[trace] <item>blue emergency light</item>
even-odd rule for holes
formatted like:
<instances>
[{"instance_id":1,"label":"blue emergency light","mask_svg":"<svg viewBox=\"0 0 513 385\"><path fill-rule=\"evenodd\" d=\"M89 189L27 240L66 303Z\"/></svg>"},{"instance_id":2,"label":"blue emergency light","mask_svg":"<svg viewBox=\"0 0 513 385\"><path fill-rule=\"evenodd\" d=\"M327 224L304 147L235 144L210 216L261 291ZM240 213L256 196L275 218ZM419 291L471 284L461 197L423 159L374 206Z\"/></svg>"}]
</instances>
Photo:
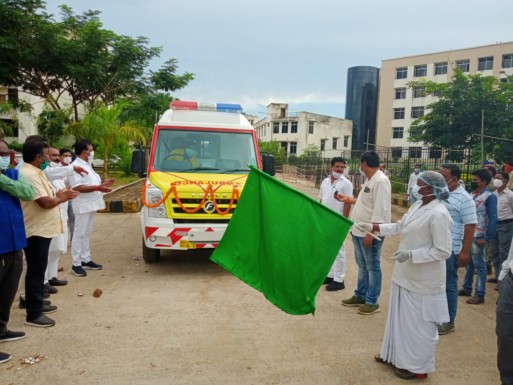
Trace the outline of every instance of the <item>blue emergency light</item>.
<instances>
[{"instance_id":1,"label":"blue emergency light","mask_svg":"<svg viewBox=\"0 0 513 385\"><path fill-rule=\"evenodd\" d=\"M206 103L202 103L187 101L175 100L170 103L170 108L174 110L186 110L209 111L223 112L236 113L241 113L243 110L240 104L215 103L211 104Z\"/></svg>"}]
</instances>

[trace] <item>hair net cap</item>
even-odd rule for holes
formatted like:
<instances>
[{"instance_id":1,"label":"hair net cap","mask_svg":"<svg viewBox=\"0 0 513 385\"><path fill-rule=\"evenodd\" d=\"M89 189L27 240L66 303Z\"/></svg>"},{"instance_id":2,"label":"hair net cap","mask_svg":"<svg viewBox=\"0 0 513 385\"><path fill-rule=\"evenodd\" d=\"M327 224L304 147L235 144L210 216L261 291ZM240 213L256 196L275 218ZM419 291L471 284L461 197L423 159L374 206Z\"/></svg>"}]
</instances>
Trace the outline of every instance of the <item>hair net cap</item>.
<instances>
[{"instance_id":1,"label":"hair net cap","mask_svg":"<svg viewBox=\"0 0 513 385\"><path fill-rule=\"evenodd\" d=\"M446 200L449 198L449 190L446 182L444 178L440 173L433 171L426 171L421 173L419 177L420 180L433 187L433 193L437 199Z\"/></svg>"}]
</instances>

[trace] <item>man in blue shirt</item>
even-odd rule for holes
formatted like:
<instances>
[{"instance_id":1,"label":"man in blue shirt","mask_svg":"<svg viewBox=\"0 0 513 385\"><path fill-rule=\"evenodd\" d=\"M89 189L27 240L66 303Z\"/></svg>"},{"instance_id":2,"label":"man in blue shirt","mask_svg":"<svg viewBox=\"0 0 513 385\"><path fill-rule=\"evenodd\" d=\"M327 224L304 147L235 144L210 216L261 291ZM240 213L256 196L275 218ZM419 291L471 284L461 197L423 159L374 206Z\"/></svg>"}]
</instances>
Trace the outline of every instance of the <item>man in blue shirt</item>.
<instances>
[{"instance_id":1,"label":"man in blue shirt","mask_svg":"<svg viewBox=\"0 0 513 385\"><path fill-rule=\"evenodd\" d=\"M28 201L32 200L34 196L34 191L32 186L17 170L10 168L10 152L7 143L0 139L0 342L14 341L26 337L24 332L9 331L7 327L11 307L17 291L23 267L23 257L22 250L27 244L22 210L20 203L20 199ZM0 363L7 362L13 357L9 354L0 352Z\"/></svg>"},{"instance_id":2,"label":"man in blue shirt","mask_svg":"<svg viewBox=\"0 0 513 385\"><path fill-rule=\"evenodd\" d=\"M471 304L483 304L485 299L487 270L484 252L485 246L495 237L497 220L497 196L490 191L487 186L492 178L486 169L481 169L472 172L472 197L475 203L477 218L477 224L475 228L474 237L471 249L471 257L469 265L467 267L462 289L457 293L461 296L470 296L466 303ZM472 297L472 286L475 268L477 271L477 277L475 289L475 293Z\"/></svg>"},{"instance_id":3,"label":"man in blue shirt","mask_svg":"<svg viewBox=\"0 0 513 385\"><path fill-rule=\"evenodd\" d=\"M457 165L448 164L444 164L439 170L446 180L450 193L449 199L444 202L453 220L451 232L452 240L452 253L450 258L446 260L446 291L450 321L439 326L439 335L446 334L455 330L454 322L456 317L458 297L458 267L464 267L469 263L470 255L470 250L472 243L477 220L475 203L470 195L459 183L461 175L461 171Z\"/></svg>"}]
</instances>

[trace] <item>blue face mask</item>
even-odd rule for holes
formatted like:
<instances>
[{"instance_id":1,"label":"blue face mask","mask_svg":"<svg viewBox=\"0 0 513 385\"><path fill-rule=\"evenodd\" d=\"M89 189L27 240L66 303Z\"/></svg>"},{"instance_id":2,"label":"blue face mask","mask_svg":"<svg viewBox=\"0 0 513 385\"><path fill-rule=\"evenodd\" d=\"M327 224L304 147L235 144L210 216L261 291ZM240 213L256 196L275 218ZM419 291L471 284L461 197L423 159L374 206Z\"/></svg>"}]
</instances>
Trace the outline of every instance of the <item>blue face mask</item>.
<instances>
[{"instance_id":1,"label":"blue face mask","mask_svg":"<svg viewBox=\"0 0 513 385\"><path fill-rule=\"evenodd\" d=\"M189 148L186 148L185 152L188 157L192 157L196 156L197 152L197 151L194 150Z\"/></svg>"},{"instance_id":2,"label":"blue face mask","mask_svg":"<svg viewBox=\"0 0 513 385\"><path fill-rule=\"evenodd\" d=\"M45 170L48 165L49 164L47 160L45 158L45 162L41 164L40 163L40 168L41 170Z\"/></svg>"},{"instance_id":3,"label":"blue face mask","mask_svg":"<svg viewBox=\"0 0 513 385\"><path fill-rule=\"evenodd\" d=\"M2 171L6 170L9 167L10 163L10 156L6 156L4 157L0 157L0 170Z\"/></svg>"}]
</instances>

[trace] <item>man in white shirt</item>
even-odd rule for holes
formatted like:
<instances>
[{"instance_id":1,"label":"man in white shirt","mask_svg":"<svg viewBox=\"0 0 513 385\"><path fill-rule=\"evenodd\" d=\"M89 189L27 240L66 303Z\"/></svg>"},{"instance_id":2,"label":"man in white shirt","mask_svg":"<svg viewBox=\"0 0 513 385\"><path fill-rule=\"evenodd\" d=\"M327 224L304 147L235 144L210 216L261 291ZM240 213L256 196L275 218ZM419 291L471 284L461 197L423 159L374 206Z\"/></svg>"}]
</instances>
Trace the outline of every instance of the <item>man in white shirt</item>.
<instances>
[{"instance_id":1,"label":"man in white shirt","mask_svg":"<svg viewBox=\"0 0 513 385\"><path fill-rule=\"evenodd\" d=\"M91 259L90 238L92 232L96 211L105 208L105 203L103 199L103 193L112 191L111 187L114 180L113 178L102 183L100 176L94 170L91 164L94 155L93 146L88 140L80 140L75 143L75 152L77 157L71 165L76 165L87 170L88 174L84 176L77 174L71 179L71 185L74 190L80 192L79 199L73 200L73 209L75 216L75 227L73 237L71 244L72 264L72 269L71 273L78 277L83 277L87 275L84 269L97 270L101 270L103 266L96 263Z\"/></svg>"},{"instance_id":2,"label":"man in white shirt","mask_svg":"<svg viewBox=\"0 0 513 385\"><path fill-rule=\"evenodd\" d=\"M344 158L340 157L334 157L331 161L332 170L330 175L322 181L319 193L320 202L343 216L348 217L350 210L350 204L337 200L335 196L342 196L351 198L353 195L353 185L343 174L346 166L346 162ZM344 244L342 244L341 248L331 268L325 281L327 285L325 290L332 291L337 291L346 288L344 283L346 260L346 256Z\"/></svg>"},{"instance_id":3,"label":"man in white shirt","mask_svg":"<svg viewBox=\"0 0 513 385\"><path fill-rule=\"evenodd\" d=\"M355 257L358 267L358 284L353 297L342 301L343 306L359 307L358 313L365 315L373 314L380 311L378 301L381 290L382 272L381 274L380 259L381 249L383 242L375 239L370 235L354 226L351 231L354 245ZM391 222L391 185L389 180L383 172L379 170L380 162L378 154L372 151L362 153L360 160L360 172L365 175L366 180L361 189L351 215L351 219L356 223L371 223L378 224Z\"/></svg>"},{"instance_id":4,"label":"man in white shirt","mask_svg":"<svg viewBox=\"0 0 513 385\"><path fill-rule=\"evenodd\" d=\"M493 181L494 185L497 189L494 193L497 197L497 208L498 218L495 235L491 240L491 257L495 272L495 277L488 279L488 282L497 283L502 264L507 259L513 236L513 192L508 188L509 176L507 173L497 173Z\"/></svg>"},{"instance_id":5,"label":"man in white shirt","mask_svg":"<svg viewBox=\"0 0 513 385\"><path fill-rule=\"evenodd\" d=\"M421 171L421 166L420 164L416 164L414 170L414 172L410 175L408 183L407 192L408 198L412 204L416 201L412 195L412 189L416 184Z\"/></svg>"}]
</instances>

